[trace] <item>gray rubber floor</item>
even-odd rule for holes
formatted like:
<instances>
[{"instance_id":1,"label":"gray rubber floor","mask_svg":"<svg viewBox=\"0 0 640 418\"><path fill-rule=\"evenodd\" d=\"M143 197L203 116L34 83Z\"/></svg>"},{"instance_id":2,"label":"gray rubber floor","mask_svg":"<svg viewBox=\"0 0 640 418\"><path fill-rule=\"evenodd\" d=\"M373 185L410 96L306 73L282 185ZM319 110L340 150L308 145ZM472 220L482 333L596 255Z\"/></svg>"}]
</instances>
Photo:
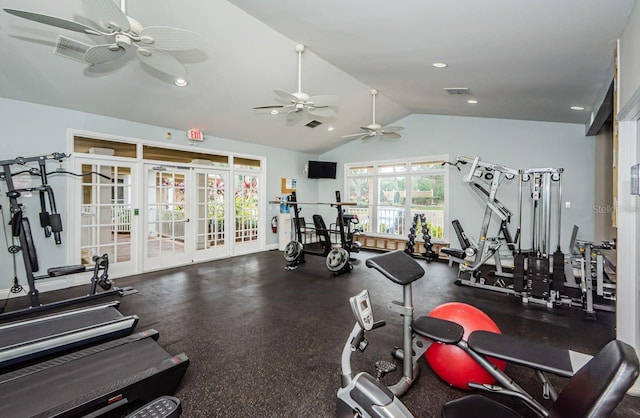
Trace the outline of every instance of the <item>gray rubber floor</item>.
<instances>
[{"instance_id":1,"label":"gray rubber floor","mask_svg":"<svg viewBox=\"0 0 640 418\"><path fill-rule=\"evenodd\" d=\"M401 320L386 309L387 302L402 299L401 288L375 271L365 267L364 259L377 254L369 252L357 253L353 272L334 278L326 268L324 258L307 255L307 262L294 271L286 271L281 252L270 251L120 279L117 286L131 285L139 290L139 294L121 298L122 314L136 314L141 318L137 330L153 328L160 332L159 343L171 353L185 352L192 362L177 394L183 402L184 417L335 417L335 396L339 383L341 349L353 325L348 298L365 288L370 290L375 318L387 320L387 326L368 334L370 345L365 354L354 354L353 369L374 372L374 360L390 360L390 347L401 344ZM454 285L456 271L445 264L419 262L426 271L426 276L414 283L415 316L424 315L442 303L457 301L471 304L481 309L493 319L504 333L593 354L614 337L615 314L600 312L597 321L586 320L580 309L563 307L551 310L540 306L524 305L512 296ZM416 417L437 417L443 404L469 393L451 387L434 375L425 361L421 361L421 376L402 400ZM540 400L541 388L530 370L509 365L506 372ZM627 396L614 413L614 417L640 416L640 399ZM42 295L43 302L82 293L76 288ZM29 303L25 300L12 300L7 309L15 309ZM526 414L527 410L509 399L497 397ZM390 383L399 377L399 371L386 377ZM552 381L560 388L564 380L555 377Z\"/></svg>"}]
</instances>

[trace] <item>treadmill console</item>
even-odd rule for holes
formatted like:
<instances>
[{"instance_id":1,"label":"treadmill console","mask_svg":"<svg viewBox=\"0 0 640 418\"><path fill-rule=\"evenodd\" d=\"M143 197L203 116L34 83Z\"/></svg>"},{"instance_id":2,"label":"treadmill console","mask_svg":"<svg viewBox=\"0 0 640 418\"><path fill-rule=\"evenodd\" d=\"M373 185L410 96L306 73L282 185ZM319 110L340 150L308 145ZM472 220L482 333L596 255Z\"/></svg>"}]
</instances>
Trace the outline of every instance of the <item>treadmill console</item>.
<instances>
[{"instance_id":1,"label":"treadmill console","mask_svg":"<svg viewBox=\"0 0 640 418\"><path fill-rule=\"evenodd\" d=\"M350 298L350 304L354 315L358 323L363 330L368 331L372 329L374 323L372 309L369 295L368 290L364 290L356 295Z\"/></svg>"}]
</instances>

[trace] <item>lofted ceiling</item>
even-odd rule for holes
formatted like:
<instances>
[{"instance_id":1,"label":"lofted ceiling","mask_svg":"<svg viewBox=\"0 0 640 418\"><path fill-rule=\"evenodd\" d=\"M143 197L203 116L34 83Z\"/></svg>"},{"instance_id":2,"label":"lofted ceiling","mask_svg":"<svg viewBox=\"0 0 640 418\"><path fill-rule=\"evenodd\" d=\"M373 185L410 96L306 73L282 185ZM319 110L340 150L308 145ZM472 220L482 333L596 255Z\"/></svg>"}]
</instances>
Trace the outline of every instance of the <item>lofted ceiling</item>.
<instances>
[{"instance_id":1,"label":"lofted ceiling","mask_svg":"<svg viewBox=\"0 0 640 418\"><path fill-rule=\"evenodd\" d=\"M435 1L431 0L375 1L368 0L278 1L242 0L182 0L174 3L161 0L127 0L125 11L145 26L162 25L187 29L201 34L205 41L201 49L171 53L188 69L188 87L175 87L171 78L141 63L131 49L118 61L91 67L53 54L58 34L89 44L97 43L96 37L40 24L0 11L0 97L78 110L180 130L200 128L208 135L318 154L345 143L339 136L360 132L359 127L372 123L370 88L377 88L376 122L384 126L412 113L517 119L587 124L611 82L613 50L636 0L484 0ZM268 110L253 110L255 106L279 103L272 89L297 91L297 42L307 46L302 56L302 90L311 95L340 95L337 117L307 117L299 124L287 123L283 114L272 116ZM3 0L0 7L29 10L91 25L81 0L38 1L34 0ZM449 95L444 88L469 88L471 95ZM312 129L303 125L314 118L323 123ZM430 64L442 61L449 66L439 70ZM570 106L583 106L585 111L570 110ZM478 100L478 104L467 104L469 97Z\"/></svg>"}]
</instances>

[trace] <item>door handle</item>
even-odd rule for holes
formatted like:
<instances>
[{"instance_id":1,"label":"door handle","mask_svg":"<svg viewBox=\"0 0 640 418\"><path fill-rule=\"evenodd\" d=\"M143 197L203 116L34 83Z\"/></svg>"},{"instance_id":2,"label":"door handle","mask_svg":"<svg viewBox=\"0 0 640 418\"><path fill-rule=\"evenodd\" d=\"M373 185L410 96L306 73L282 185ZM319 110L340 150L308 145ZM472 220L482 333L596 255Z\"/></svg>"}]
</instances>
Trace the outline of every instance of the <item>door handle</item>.
<instances>
[{"instance_id":1,"label":"door handle","mask_svg":"<svg viewBox=\"0 0 640 418\"><path fill-rule=\"evenodd\" d=\"M190 218L186 218L185 221L186 222L190 222Z\"/></svg>"}]
</instances>

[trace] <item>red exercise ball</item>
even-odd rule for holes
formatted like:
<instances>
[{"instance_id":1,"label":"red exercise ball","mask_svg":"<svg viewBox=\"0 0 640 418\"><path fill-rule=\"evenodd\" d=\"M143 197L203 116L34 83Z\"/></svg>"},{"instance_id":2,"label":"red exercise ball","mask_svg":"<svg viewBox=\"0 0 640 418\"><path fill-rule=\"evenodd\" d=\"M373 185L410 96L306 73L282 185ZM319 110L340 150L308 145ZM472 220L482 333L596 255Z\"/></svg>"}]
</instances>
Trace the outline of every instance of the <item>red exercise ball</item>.
<instances>
[{"instance_id":1,"label":"red exercise ball","mask_svg":"<svg viewBox=\"0 0 640 418\"><path fill-rule=\"evenodd\" d=\"M466 353L461 349L453 345L442 344L434 342L425 353L427 361L432 369L438 376L451 385L463 389L468 389L467 383L472 382L483 384L493 384L496 380L480 366ZM491 318L479 309L464 303L453 302L440 305L430 312L428 316L447 320L457 323L465 329L463 339L466 340L472 331L481 330L500 333L500 329ZM502 371L506 368L506 361L490 358L491 362Z\"/></svg>"}]
</instances>

